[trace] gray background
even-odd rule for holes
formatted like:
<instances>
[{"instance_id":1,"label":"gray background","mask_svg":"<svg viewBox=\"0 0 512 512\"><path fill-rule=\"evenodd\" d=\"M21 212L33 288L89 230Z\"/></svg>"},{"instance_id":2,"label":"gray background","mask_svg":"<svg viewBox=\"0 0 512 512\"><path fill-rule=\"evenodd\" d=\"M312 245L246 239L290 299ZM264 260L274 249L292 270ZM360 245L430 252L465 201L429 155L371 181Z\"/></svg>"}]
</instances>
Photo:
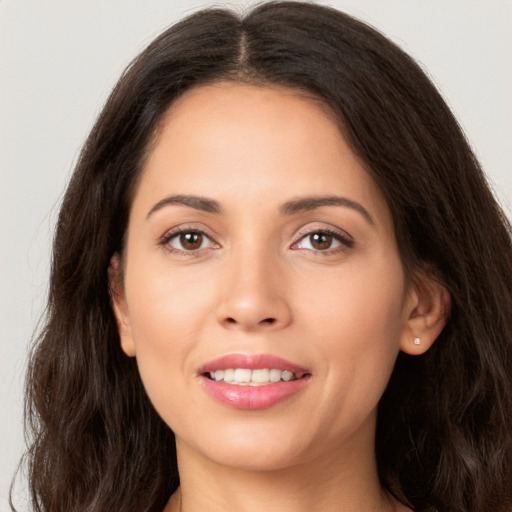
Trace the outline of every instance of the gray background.
<instances>
[{"instance_id":1,"label":"gray background","mask_svg":"<svg viewBox=\"0 0 512 512\"><path fill-rule=\"evenodd\" d=\"M52 231L62 193L81 144L122 69L151 39L172 22L202 6L211 5L204 1L143 0L0 0L0 397L0 512L8 512L7 496L10 479L23 449L22 416L22 389L28 344L43 310L46 293ZM512 127L512 0L334 0L327 3L360 17L384 32L420 61L438 86L459 119L507 212L512 212L511 136ZM27 510L25 489L17 490L21 510ZM243 6L250 2L236 1L216 5Z\"/></svg>"}]
</instances>

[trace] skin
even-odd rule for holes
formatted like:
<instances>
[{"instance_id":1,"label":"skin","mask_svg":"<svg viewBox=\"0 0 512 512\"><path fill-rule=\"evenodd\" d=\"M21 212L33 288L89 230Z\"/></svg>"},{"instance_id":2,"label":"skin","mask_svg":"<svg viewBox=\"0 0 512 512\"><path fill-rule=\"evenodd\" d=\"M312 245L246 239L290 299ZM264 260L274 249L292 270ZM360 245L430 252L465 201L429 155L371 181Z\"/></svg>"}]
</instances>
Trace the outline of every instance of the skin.
<instances>
[{"instance_id":1,"label":"skin","mask_svg":"<svg viewBox=\"0 0 512 512\"><path fill-rule=\"evenodd\" d=\"M123 351L136 358L142 379L154 407L176 435L181 489L172 497L166 510L255 511L264 508L298 511L347 511L408 510L392 500L379 485L374 452L376 409L400 349L416 355L429 349L443 326L447 297L443 289L423 277L407 284L396 242L391 213L378 187L349 148L332 116L322 105L291 90L223 82L190 90L169 109L145 166L131 208L125 253L114 257L112 264L119 271L111 284ZM197 369L207 362L230 353L276 355L308 369L312 377L300 392L281 403L262 410L238 410L215 401L202 387ZM336 195L352 202L284 213L282 204L313 196L317 198ZM177 203L161 204L162 199L177 195L198 196L216 201L223 212L212 212ZM198 250L185 245L176 230L205 232ZM337 233L316 246L312 234L325 230ZM413 344L414 337L421 337L421 345Z\"/></svg>"}]
</instances>

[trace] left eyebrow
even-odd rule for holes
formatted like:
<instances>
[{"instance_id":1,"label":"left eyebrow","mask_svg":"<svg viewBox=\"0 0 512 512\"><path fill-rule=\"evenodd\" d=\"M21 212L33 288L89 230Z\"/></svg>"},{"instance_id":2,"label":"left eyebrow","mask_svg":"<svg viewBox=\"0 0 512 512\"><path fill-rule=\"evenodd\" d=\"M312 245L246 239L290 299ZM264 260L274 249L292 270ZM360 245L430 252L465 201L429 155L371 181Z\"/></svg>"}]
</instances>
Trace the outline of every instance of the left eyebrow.
<instances>
[{"instance_id":1,"label":"left eyebrow","mask_svg":"<svg viewBox=\"0 0 512 512\"><path fill-rule=\"evenodd\" d=\"M203 197L191 195L175 195L166 197L154 205L149 211L146 217L147 220L152 214L168 205L180 205L189 207L194 209L211 213L221 213L222 211L219 203L215 200Z\"/></svg>"},{"instance_id":2,"label":"left eyebrow","mask_svg":"<svg viewBox=\"0 0 512 512\"><path fill-rule=\"evenodd\" d=\"M325 206L337 206L346 207L354 210L361 214L370 225L375 226L375 221L366 209L359 203L348 198L340 196L311 196L289 201L283 204L280 209L282 214L290 215L301 212L311 210Z\"/></svg>"}]
</instances>

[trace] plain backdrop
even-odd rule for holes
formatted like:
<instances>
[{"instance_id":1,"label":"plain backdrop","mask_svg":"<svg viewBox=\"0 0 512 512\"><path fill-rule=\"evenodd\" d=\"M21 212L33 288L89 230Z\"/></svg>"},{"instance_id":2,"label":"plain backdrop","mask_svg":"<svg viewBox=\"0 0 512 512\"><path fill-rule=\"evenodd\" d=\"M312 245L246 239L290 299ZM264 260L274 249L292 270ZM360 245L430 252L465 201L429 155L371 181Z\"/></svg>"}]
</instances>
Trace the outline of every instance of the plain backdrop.
<instances>
[{"instance_id":1,"label":"plain backdrop","mask_svg":"<svg viewBox=\"0 0 512 512\"><path fill-rule=\"evenodd\" d=\"M123 69L160 31L181 17L212 2L176 0L0 0L0 363L0 512L8 512L7 495L11 478L23 449L22 392L28 346L43 310L46 296L52 234L60 200L80 147L109 92ZM456 114L507 212L512 212L512 98L512 0L333 0L325 3L351 13L381 30L421 62ZM22 482L16 493L21 510L28 510L27 495ZM251 2L237 1L215 3L240 9Z\"/></svg>"}]
</instances>

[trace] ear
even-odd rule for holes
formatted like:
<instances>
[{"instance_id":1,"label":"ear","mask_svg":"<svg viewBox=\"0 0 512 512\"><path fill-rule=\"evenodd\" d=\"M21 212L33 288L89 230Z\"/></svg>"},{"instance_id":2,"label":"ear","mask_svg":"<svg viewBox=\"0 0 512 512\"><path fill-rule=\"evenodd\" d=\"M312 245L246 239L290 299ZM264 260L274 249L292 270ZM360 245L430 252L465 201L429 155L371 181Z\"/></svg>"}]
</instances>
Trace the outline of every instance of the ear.
<instances>
[{"instance_id":1,"label":"ear","mask_svg":"<svg viewBox=\"0 0 512 512\"><path fill-rule=\"evenodd\" d=\"M432 278L422 274L412 281L406 301L406 322L400 343L400 348L403 352L413 355L419 355L425 353L433 344L443 329L449 317L451 306L450 296L445 287Z\"/></svg>"},{"instance_id":2,"label":"ear","mask_svg":"<svg viewBox=\"0 0 512 512\"><path fill-rule=\"evenodd\" d=\"M131 357L135 357L135 347L133 341L131 326L125 296L123 282L123 276L121 259L118 253L112 256L108 270L109 288L112 306L116 320L122 349L127 356Z\"/></svg>"}]
</instances>

